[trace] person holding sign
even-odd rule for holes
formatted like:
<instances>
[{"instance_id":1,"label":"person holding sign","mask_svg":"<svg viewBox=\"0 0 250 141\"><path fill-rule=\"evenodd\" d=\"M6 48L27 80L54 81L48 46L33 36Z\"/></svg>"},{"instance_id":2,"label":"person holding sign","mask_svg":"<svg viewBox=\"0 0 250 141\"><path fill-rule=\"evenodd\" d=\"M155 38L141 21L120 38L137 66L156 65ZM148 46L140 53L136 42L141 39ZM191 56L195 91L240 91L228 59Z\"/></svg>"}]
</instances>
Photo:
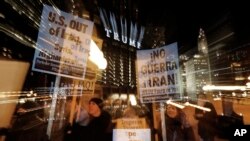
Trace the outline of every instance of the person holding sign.
<instances>
[{"instance_id":1,"label":"person holding sign","mask_svg":"<svg viewBox=\"0 0 250 141\"><path fill-rule=\"evenodd\" d=\"M91 98L89 102L89 109L90 121L88 125L89 133L89 139L85 139L88 141L112 141L112 118L110 114L102 109L103 107L103 100L99 98Z\"/></svg>"},{"instance_id":2,"label":"person holding sign","mask_svg":"<svg viewBox=\"0 0 250 141\"><path fill-rule=\"evenodd\" d=\"M186 116L184 112L180 109L174 106L169 104L166 109L166 120L165 125L166 129L167 141L194 141L195 139L194 133L192 128L186 118ZM159 135L161 137L159 137L161 141L162 141L162 137L160 133ZM160 125L159 127L161 127ZM159 132L161 133L163 132Z\"/></svg>"},{"instance_id":3,"label":"person holding sign","mask_svg":"<svg viewBox=\"0 0 250 141\"><path fill-rule=\"evenodd\" d=\"M87 138L88 134L88 125L90 118L90 117L86 109L85 109L79 105L76 106L76 111L74 121L72 127L72 129L66 132L69 132L66 135L68 134L72 136L68 136L70 137L65 136L66 138L65 137L64 141L81 141Z\"/></svg>"}]
</instances>

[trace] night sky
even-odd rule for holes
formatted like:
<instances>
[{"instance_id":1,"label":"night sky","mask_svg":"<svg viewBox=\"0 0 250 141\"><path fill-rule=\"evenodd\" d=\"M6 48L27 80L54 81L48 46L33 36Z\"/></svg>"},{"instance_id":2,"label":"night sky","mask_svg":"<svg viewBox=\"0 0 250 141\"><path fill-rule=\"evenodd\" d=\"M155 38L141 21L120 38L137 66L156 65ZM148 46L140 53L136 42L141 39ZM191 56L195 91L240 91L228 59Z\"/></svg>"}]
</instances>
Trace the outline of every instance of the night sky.
<instances>
[{"instance_id":1,"label":"night sky","mask_svg":"<svg viewBox=\"0 0 250 141\"><path fill-rule=\"evenodd\" d=\"M166 30L165 37L166 35L166 44L169 44L173 42L178 42L182 46L189 46L186 48L191 48L197 45L197 40L199 32L199 28L204 28L205 34L210 27L217 22L227 14L230 13L231 8L224 5L224 6L219 5L216 3L205 3L203 0L203 3L197 3L193 5L187 2L186 3L182 2L178 2L172 3L167 4L166 2L157 0L153 2L155 3L149 2L144 2L141 6L141 14L142 20L146 25L149 21L156 25L164 26Z\"/></svg>"}]
</instances>

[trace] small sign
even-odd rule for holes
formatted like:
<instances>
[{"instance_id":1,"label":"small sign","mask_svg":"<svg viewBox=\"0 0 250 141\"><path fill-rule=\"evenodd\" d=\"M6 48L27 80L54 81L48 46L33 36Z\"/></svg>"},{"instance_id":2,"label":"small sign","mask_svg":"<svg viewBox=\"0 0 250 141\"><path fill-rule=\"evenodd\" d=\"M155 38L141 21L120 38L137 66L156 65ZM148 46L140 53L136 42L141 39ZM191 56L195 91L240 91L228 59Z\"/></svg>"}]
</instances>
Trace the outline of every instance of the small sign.
<instances>
[{"instance_id":1,"label":"small sign","mask_svg":"<svg viewBox=\"0 0 250 141\"><path fill-rule=\"evenodd\" d=\"M120 118L122 119L117 119L117 124L116 128L121 129L142 129L147 128L147 126L145 118L138 118L134 119L126 118Z\"/></svg>"},{"instance_id":2,"label":"small sign","mask_svg":"<svg viewBox=\"0 0 250 141\"><path fill-rule=\"evenodd\" d=\"M113 132L113 141L151 141L151 136L150 129L114 129Z\"/></svg>"}]
</instances>

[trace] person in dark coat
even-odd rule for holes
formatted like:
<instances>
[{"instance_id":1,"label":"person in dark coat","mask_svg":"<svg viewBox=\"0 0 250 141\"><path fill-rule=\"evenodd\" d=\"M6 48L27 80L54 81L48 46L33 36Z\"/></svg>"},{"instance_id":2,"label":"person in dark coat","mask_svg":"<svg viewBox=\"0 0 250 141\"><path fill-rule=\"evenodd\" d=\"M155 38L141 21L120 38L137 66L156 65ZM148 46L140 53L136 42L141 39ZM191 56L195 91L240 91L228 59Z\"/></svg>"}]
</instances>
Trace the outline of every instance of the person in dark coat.
<instances>
[{"instance_id":1,"label":"person in dark coat","mask_svg":"<svg viewBox=\"0 0 250 141\"><path fill-rule=\"evenodd\" d=\"M199 120L198 121L198 133L200 137L203 141L214 141L214 139L216 135L216 124L217 114L213 104L206 99L206 95L204 94L199 94L198 97L198 105L207 108L208 108L212 111L206 111L196 108L195 111L195 119Z\"/></svg>"},{"instance_id":2,"label":"person in dark coat","mask_svg":"<svg viewBox=\"0 0 250 141\"><path fill-rule=\"evenodd\" d=\"M167 141L195 141L195 138L193 129L190 125L186 118L186 114L180 109L174 106L169 104L168 106L167 104L166 115L165 119L166 118L165 122L166 132ZM162 131L161 130L159 135L160 135L159 139L162 141L163 140L161 135Z\"/></svg>"},{"instance_id":3,"label":"person in dark coat","mask_svg":"<svg viewBox=\"0 0 250 141\"><path fill-rule=\"evenodd\" d=\"M244 125L243 115L240 115L234 111L233 104L233 102L225 97L222 97L223 115L219 115L217 118L217 137L221 139L225 139L231 141L235 141L236 139L231 135L234 135L235 129L238 129L243 127Z\"/></svg>"},{"instance_id":4,"label":"person in dark coat","mask_svg":"<svg viewBox=\"0 0 250 141\"><path fill-rule=\"evenodd\" d=\"M81 141L87 138L88 138L89 133L88 133L89 131L88 126L90 118L89 114L86 109L85 109L80 106L79 106L75 109L77 109L75 114L75 118L73 122L72 129L69 131L72 131L71 135L66 139L63 141Z\"/></svg>"},{"instance_id":5,"label":"person in dark coat","mask_svg":"<svg viewBox=\"0 0 250 141\"><path fill-rule=\"evenodd\" d=\"M106 111L102 110L103 106L103 100L99 98L91 98L89 102L89 109L90 121L88 125L89 132L88 141L112 141L112 118L110 114Z\"/></svg>"}]
</instances>

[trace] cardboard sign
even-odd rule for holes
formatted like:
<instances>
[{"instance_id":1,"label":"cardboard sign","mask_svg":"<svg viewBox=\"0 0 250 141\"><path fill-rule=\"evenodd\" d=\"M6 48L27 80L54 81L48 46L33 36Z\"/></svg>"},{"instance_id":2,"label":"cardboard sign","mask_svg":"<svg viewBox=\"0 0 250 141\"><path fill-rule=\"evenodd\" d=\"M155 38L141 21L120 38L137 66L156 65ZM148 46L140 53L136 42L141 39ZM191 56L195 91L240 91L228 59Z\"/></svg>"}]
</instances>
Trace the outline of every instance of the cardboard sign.
<instances>
[{"instance_id":1,"label":"cardboard sign","mask_svg":"<svg viewBox=\"0 0 250 141\"><path fill-rule=\"evenodd\" d=\"M114 129L113 132L113 141L151 141L151 136L150 129Z\"/></svg>"},{"instance_id":2,"label":"cardboard sign","mask_svg":"<svg viewBox=\"0 0 250 141\"><path fill-rule=\"evenodd\" d=\"M122 119L117 119L117 121L116 128L119 129L143 129L148 128L145 118L138 118L134 119L126 118L120 118Z\"/></svg>"}]
</instances>

